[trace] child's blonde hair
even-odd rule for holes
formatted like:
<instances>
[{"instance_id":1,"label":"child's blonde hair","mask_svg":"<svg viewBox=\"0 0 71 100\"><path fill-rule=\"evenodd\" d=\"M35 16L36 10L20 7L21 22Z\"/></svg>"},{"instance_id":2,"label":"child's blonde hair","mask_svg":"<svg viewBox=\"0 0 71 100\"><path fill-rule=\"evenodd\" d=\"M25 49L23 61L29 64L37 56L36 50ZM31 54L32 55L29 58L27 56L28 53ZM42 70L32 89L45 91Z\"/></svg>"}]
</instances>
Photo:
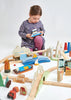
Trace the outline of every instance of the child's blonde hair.
<instances>
[{"instance_id":1,"label":"child's blonde hair","mask_svg":"<svg viewBox=\"0 0 71 100\"><path fill-rule=\"evenodd\" d=\"M33 16L34 15L38 15L42 16L42 10L40 6L38 5L33 5L35 6L31 6L29 14Z\"/></svg>"}]
</instances>

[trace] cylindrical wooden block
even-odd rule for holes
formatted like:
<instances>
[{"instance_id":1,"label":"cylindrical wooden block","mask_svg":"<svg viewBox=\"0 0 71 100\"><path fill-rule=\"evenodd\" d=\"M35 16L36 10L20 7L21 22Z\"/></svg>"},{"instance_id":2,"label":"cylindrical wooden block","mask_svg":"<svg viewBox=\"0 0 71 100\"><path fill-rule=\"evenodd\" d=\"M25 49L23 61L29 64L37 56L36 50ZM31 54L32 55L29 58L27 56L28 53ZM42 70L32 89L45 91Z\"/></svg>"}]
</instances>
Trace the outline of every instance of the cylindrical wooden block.
<instances>
[{"instance_id":1,"label":"cylindrical wooden block","mask_svg":"<svg viewBox=\"0 0 71 100\"><path fill-rule=\"evenodd\" d=\"M65 52L67 49L67 42L65 42L64 47Z\"/></svg>"}]
</instances>

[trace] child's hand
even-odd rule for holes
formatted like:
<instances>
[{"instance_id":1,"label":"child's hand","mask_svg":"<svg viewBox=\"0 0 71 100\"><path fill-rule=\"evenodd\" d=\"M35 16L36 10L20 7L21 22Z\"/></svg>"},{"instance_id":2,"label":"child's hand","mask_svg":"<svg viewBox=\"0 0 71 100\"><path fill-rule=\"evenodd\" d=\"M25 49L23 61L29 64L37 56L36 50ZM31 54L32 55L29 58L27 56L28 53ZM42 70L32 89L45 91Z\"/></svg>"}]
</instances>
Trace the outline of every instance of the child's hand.
<instances>
[{"instance_id":1,"label":"child's hand","mask_svg":"<svg viewBox=\"0 0 71 100\"><path fill-rule=\"evenodd\" d=\"M30 36L32 35L31 34L26 34L26 37L32 39L34 38Z\"/></svg>"},{"instance_id":2,"label":"child's hand","mask_svg":"<svg viewBox=\"0 0 71 100\"><path fill-rule=\"evenodd\" d=\"M43 31L38 32L42 34L39 36L43 36L44 32L43 34Z\"/></svg>"}]
</instances>

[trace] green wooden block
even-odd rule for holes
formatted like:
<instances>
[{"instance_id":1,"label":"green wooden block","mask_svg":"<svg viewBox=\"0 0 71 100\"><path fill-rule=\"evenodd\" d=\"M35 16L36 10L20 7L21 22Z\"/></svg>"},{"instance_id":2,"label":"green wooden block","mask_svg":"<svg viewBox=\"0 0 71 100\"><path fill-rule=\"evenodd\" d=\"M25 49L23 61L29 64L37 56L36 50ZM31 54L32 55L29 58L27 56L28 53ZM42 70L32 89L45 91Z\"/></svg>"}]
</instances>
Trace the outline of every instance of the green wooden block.
<instances>
[{"instance_id":1,"label":"green wooden block","mask_svg":"<svg viewBox=\"0 0 71 100\"><path fill-rule=\"evenodd\" d=\"M5 83L5 88L7 83L9 80L9 79L7 76Z\"/></svg>"},{"instance_id":2,"label":"green wooden block","mask_svg":"<svg viewBox=\"0 0 71 100\"><path fill-rule=\"evenodd\" d=\"M4 86L3 80L1 74L0 75L0 86Z\"/></svg>"}]
</instances>

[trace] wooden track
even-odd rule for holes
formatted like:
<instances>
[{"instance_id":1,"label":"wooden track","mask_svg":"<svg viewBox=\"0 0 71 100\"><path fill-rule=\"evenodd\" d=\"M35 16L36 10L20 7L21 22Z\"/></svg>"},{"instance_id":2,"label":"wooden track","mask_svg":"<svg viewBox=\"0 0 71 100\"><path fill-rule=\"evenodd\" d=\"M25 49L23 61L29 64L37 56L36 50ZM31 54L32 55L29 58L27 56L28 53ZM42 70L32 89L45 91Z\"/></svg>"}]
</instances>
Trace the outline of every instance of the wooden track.
<instances>
[{"instance_id":1,"label":"wooden track","mask_svg":"<svg viewBox=\"0 0 71 100\"><path fill-rule=\"evenodd\" d=\"M71 98L67 99L65 100L71 100Z\"/></svg>"},{"instance_id":2,"label":"wooden track","mask_svg":"<svg viewBox=\"0 0 71 100\"><path fill-rule=\"evenodd\" d=\"M35 79L34 85L33 85L30 93L27 99L28 100L34 100L35 97L38 89L39 85L40 82L44 72L42 73L41 73L38 75L36 81ZM55 67L48 69L47 72L49 71L50 72L58 68L56 67ZM46 83L46 82L45 81L45 83Z\"/></svg>"},{"instance_id":3,"label":"wooden track","mask_svg":"<svg viewBox=\"0 0 71 100\"><path fill-rule=\"evenodd\" d=\"M34 100L35 97L37 92L38 87L42 77L43 73L40 73L37 78L35 82L34 81L34 85L33 85L30 93L27 99L28 100Z\"/></svg>"},{"instance_id":4,"label":"wooden track","mask_svg":"<svg viewBox=\"0 0 71 100\"><path fill-rule=\"evenodd\" d=\"M40 81L43 74L42 72L41 74L39 74L31 90L30 94L27 99L28 100L34 100L35 94L36 96L37 88L38 86ZM8 76L8 77L14 81L15 82L19 82L20 79L20 83L24 83L27 82L32 83L33 79L28 79L30 78L25 77L25 81L22 81L24 77L22 74L20 75L19 75L16 77L12 76ZM66 83L62 83L49 81L43 81L43 84L46 85L58 86L63 87L71 88L71 84ZM57 69L57 67L53 67L47 70L47 71L51 72ZM3 75L3 79L6 79L7 76L4 76ZM66 99L69 100L71 99ZM36 88L35 89L35 87L36 87Z\"/></svg>"},{"instance_id":5,"label":"wooden track","mask_svg":"<svg viewBox=\"0 0 71 100\"><path fill-rule=\"evenodd\" d=\"M65 58L63 59L68 60L69 59L65 53L63 52L61 52L61 55Z\"/></svg>"},{"instance_id":6,"label":"wooden track","mask_svg":"<svg viewBox=\"0 0 71 100\"><path fill-rule=\"evenodd\" d=\"M10 55L6 57L1 60L0 59L0 63L2 63L7 59L13 57L15 55Z\"/></svg>"},{"instance_id":7,"label":"wooden track","mask_svg":"<svg viewBox=\"0 0 71 100\"><path fill-rule=\"evenodd\" d=\"M27 55L33 55L35 53L46 52L48 49L44 50L40 50L31 52L32 53ZM7 59L12 58L10 57L14 57L14 55L10 55L6 57L1 60L0 59L0 63L2 63ZM18 63L16 60L15 64L17 62ZM19 53L22 54L24 53ZM20 60L20 62L21 62L21 61Z\"/></svg>"},{"instance_id":8,"label":"wooden track","mask_svg":"<svg viewBox=\"0 0 71 100\"><path fill-rule=\"evenodd\" d=\"M4 68L4 66L1 66L0 69L0 73Z\"/></svg>"},{"instance_id":9,"label":"wooden track","mask_svg":"<svg viewBox=\"0 0 71 100\"><path fill-rule=\"evenodd\" d=\"M61 83L57 82L45 81L44 80L43 84L48 85L61 86L65 87L70 87L71 89L71 84ZM17 76L8 76L9 78L14 80L17 79L17 78L22 80L24 78L22 74L21 74ZM47 73L48 71L51 72L57 69L57 67L53 67L49 69L48 68ZM30 79L25 77L25 82L27 82L32 83L33 79ZM3 79L6 79L7 76L3 76ZM38 74L40 75L44 74L42 73L43 74ZM66 84L65 85L65 86L62 85ZM37 77L37 79L38 79L38 78ZM40 80L40 79L39 78L39 80ZM68 85L69 85L70 86L68 86Z\"/></svg>"},{"instance_id":10,"label":"wooden track","mask_svg":"<svg viewBox=\"0 0 71 100\"><path fill-rule=\"evenodd\" d=\"M43 84L46 85L58 86L63 87L71 88L71 84L66 83L62 83L49 81L44 81Z\"/></svg>"},{"instance_id":11,"label":"wooden track","mask_svg":"<svg viewBox=\"0 0 71 100\"><path fill-rule=\"evenodd\" d=\"M40 73L37 78L35 82L34 81L34 85L33 85L30 93L27 99L28 100L34 100L35 97L37 92L38 87L42 77L43 73ZM47 81L43 81L43 84L46 85L51 85L55 86L66 87L71 88L71 84L62 83L56 82ZM28 82L32 83L33 80L28 78L25 78L25 81L22 81L24 79L22 77L18 77L8 76L11 80L12 78L14 82L20 82L23 83ZM14 56L15 55L11 55L9 56L8 56L1 60L0 63L4 62L5 60L9 58ZM57 67L53 67L49 69L46 71L51 72L57 69ZM69 59L64 53L63 51L62 53L61 53L65 60L66 58L66 60ZM17 61L12 61L11 64L16 63L21 63L21 60ZM36 53L42 52L42 51L42 50L39 50L38 52L36 51L31 54ZM46 50L43 50L43 53L44 52L46 52ZM3 78L5 79L7 77L4 76ZM1 67L1 71L3 68L4 67ZM16 79L17 79L17 80L16 81ZM19 81L19 80L20 80L20 81Z\"/></svg>"}]
</instances>

